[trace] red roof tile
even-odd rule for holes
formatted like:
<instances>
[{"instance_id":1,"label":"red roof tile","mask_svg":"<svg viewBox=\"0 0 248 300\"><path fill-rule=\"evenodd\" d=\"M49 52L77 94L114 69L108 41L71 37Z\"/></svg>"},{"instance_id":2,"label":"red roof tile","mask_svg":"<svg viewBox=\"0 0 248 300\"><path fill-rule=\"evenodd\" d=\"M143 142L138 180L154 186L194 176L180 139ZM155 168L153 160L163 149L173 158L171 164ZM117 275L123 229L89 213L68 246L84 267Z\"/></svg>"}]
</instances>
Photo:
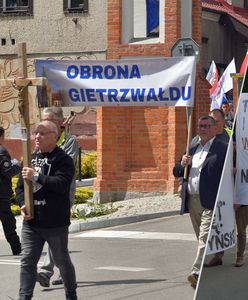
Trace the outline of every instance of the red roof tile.
<instances>
[{"instance_id":1,"label":"red roof tile","mask_svg":"<svg viewBox=\"0 0 248 300\"><path fill-rule=\"evenodd\" d=\"M202 8L205 9L217 12L229 14L228 15L238 21L244 25L248 27L248 9L238 7L228 4L226 1L222 0L202 0Z\"/></svg>"}]
</instances>

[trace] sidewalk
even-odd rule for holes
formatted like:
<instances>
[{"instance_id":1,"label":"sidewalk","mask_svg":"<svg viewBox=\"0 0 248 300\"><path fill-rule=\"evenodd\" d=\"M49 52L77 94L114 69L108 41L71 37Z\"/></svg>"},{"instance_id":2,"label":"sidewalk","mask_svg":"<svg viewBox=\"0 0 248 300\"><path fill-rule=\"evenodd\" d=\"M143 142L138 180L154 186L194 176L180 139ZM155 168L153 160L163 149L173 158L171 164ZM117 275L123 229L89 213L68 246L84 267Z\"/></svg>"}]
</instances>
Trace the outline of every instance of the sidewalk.
<instances>
[{"instance_id":1,"label":"sidewalk","mask_svg":"<svg viewBox=\"0 0 248 300\"><path fill-rule=\"evenodd\" d=\"M162 196L158 196L138 198L115 202L113 203L113 207L118 209L116 212L106 215L98 217L90 218L86 220L80 219L72 219L71 224L69 228L70 233L74 233L82 231L102 228L120 225L142 221L157 218L168 216L179 215L180 205L181 201L179 195L169 193ZM22 223L22 219L21 215L16 217L17 225L17 231L19 234L21 229ZM0 230L0 236L3 236L2 227Z\"/></svg>"}]
</instances>

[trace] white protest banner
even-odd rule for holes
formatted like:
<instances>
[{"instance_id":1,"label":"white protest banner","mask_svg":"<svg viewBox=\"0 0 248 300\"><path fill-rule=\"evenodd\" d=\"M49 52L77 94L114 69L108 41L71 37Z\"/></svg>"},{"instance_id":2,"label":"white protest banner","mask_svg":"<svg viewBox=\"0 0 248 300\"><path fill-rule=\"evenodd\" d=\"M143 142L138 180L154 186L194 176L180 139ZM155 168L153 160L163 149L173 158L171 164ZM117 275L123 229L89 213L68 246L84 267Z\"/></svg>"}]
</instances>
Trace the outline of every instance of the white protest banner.
<instances>
[{"instance_id":1,"label":"white protest banner","mask_svg":"<svg viewBox=\"0 0 248 300\"><path fill-rule=\"evenodd\" d=\"M211 229L209 233L206 254L211 254L225 250L234 246L236 242L236 230L235 232L236 225L233 205L234 191L233 166L233 144L230 140L227 152L224 166L217 196L212 220Z\"/></svg>"},{"instance_id":2,"label":"white protest banner","mask_svg":"<svg viewBox=\"0 0 248 300\"><path fill-rule=\"evenodd\" d=\"M48 81L53 93L59 94L62 101L62 106L163 106L177 106L192 107L194 104L194 98L196 67L196 59L193 57L177 57L135 60L103 61L73 61L37 60L35 64L36 73L48 78ZM39 100L40 104L43 102Z\"/></svg>"},{"instance_id":3,"label":"white protest banner","mask_svg":"<svg viewBox=\"0 0 248 300\"><path fill-rule=\"evenodd\" d=\"M236 169L235 194L235 203L243 205L248 205L248 93L242 93L239 103L239 105L236 123L236 146L237 154Z\"/></svg>"}]
</instances>

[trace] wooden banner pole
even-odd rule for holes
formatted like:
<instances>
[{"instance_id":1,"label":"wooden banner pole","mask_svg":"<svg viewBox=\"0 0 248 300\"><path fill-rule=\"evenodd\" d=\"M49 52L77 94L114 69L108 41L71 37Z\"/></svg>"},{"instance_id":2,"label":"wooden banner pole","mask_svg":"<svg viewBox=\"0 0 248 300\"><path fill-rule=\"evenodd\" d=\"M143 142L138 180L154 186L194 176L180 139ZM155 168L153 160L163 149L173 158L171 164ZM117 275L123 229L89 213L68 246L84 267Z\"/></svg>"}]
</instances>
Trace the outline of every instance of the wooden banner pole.
<instances>
[{"instance_id":1,"label":"wooden banner pole","mask_svg":"<svg viewBox=\"0 0 248 300\"><path fill-rule=\"evenodd\" d=\"M187 142L186 151L186 155L189 155L190 146L192 138L192 128L193 112L193 108L191 107L187 107L188 121L188 129ZM184 174L183 179L186 180L187 180L188 166L186 166L184 170Z\"/></svg>"},{"instance_id":2,"label":"wooden banner pole","mask_svg":"<svg viewBox=\"0 0 248 300\"><path fill-rule=\"evenodd\" d=\"M236 74L232 74L233 84L233 107L235 112L238 106L238 102L241 91L240 89L241 89L242 82L243 78L243 75L238 73Z\"/></svg>"}]
</instances>

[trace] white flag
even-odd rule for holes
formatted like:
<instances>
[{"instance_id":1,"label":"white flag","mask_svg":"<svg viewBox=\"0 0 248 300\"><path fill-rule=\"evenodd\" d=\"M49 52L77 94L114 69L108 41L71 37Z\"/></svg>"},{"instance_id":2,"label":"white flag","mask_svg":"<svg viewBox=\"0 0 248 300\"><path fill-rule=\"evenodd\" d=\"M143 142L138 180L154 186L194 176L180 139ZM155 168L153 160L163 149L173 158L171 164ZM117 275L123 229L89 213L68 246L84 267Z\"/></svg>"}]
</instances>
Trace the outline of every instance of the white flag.
<instances>
[{"instance_id":1,"label":"white flag","mask_svg":"<svg viewBox=\"0 0 248 300\"><path fill-rule=\"evenodd\" d=\"M224 94L233 88L233 80L231 76L231 74L237 73L236 72L236 68L234 58L233 59L229 64L222 75L219 81L219 84L223 91Z\"/></svg>"},{"instance_id":2,"label":"white flag","mask_svg":"<svg viewBox=\"0 0 248 300\"><path fill-rule=\"evenodd\" d=\"M212 61L212 62L209 69L208 73L206 77L206 79L211 85L212 87L218 80L218 70L214 61Z\"/></svg>"},{"instance_id":3,"label":"white flag","mask_svg":"<svg viewBox=\"0 0 248 300\"><path fill-rule=\"evenodd\" d=\"M211 108L210 110L216 109L217 107L217 109L221 108L223 99L224 93L223 89L218 85L216 89L214 91L212 95L210 96L212 100L211 104Z\"/></svg>"},{"instance_id":4,"label":"white flag","mask_svg":"<svg viewBox=\"0 0 248 300\"><path fill-rule=\"evenodd\" d=\"M211 95L212 100L211 107L211 108L215 107L216 108L221 108L223 98L224 94L233 88L233 80L231 76L231 74L236 73L236 68L234 58L233 59L229 64L222 75L216 87ZM213 103L214 101L214 105Z\"/></svg>"}]
</instances>

